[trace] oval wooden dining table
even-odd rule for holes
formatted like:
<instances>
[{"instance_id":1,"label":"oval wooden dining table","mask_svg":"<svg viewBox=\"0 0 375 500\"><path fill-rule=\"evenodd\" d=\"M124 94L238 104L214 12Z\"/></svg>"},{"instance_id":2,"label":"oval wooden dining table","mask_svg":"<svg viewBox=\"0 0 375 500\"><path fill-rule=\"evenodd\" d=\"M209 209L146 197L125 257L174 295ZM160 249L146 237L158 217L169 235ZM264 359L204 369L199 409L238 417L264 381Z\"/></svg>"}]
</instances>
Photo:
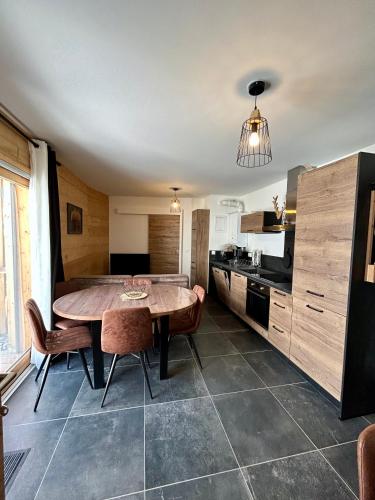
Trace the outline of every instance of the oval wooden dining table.
<instances>
[{"instance_id":1,"label":"oval wooden dining table","mask_svg":"<svg viewBox=\"0 0 375 500\"><path fill-rule=\"evenodd\" d=\"M136 300L123 300L121 296L124 292L124 287L120 284L95 286L66 295L56 300L53 305L53 311L59 316L70 319L91 322L91 329L93 336L93 353L94 389L104 388L104 365L103 354L101 350L101 322L104 311L111 309L118 309L138 307L149 307L153 319L160 318L160 379L168 378L168 351L169 317L175 313L185 311L193 307L197 300L197 296L192 290L173 285L150 285L145 290L148 294L147 298Z\"/></svg>"}]
</instances>

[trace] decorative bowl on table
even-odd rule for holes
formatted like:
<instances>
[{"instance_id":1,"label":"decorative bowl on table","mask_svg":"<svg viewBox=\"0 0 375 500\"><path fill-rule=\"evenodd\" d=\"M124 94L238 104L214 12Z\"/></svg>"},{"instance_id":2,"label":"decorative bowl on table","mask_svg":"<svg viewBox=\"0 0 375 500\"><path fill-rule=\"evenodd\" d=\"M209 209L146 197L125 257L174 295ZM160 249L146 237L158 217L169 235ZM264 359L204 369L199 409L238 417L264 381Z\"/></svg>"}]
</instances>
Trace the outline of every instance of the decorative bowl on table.
<instances>
[{"instance_id":1,"label":"decorative bowl on table","mask_svg":"<svg viewBox=\"0 0 375 500\"><path fill-rule=\"evenodd\" d=\"M122 300L136 300L146 298L149 294L146 292L149 282L145 280L139 279L134 279L130 278L125 280L123 284L124 292L121 296Z\"/></svg>"}]
</instances>

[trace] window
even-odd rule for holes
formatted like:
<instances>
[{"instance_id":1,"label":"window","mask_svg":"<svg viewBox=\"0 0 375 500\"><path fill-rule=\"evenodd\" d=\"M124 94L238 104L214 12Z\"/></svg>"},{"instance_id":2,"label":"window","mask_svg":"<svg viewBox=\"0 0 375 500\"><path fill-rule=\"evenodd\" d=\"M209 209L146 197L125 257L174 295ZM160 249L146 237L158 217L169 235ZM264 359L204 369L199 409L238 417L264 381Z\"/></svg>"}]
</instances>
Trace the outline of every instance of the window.
<instances>
[{"instance_id":1,"label":"window","mask_svg":"<svg viewBox=\"0 0 375 500\"><path fill-rule=\"evenodd\" d=\"M30 332L24 313L24 302L30 297L30 249L28 219L28 187L0 176L0 372L19 371L20 365L25 366L29 363Z\"/></svg>"}]
</instances>

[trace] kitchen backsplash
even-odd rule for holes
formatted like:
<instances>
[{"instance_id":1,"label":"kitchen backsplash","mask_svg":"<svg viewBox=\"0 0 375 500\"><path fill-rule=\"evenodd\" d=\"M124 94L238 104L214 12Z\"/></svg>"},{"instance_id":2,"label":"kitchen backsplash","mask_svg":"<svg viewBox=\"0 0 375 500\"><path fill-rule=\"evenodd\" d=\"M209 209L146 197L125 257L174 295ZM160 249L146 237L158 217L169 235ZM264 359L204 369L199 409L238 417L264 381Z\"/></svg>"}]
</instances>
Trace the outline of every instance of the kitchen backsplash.
<instances>
[{"instance_id":1,"label":"kitchen backsplash","mask_svg":"<svg viewBox=\"0 0 375 500\"><path fill-rule=\"evenodd\" d=\"M292 275L293 271L294 242L294 232L286 232L285 236L284 257L280 257L268 255L262 255L262 267L288 275ZM215 251L214 256L210 250L210 261L216 260L217 261L221 261L228 260L233 258L233 252L229 251L225 252L219 251ZM248 259L248 252L243 252L240 258L244 259Z\"/></svg>"}]
</instances>

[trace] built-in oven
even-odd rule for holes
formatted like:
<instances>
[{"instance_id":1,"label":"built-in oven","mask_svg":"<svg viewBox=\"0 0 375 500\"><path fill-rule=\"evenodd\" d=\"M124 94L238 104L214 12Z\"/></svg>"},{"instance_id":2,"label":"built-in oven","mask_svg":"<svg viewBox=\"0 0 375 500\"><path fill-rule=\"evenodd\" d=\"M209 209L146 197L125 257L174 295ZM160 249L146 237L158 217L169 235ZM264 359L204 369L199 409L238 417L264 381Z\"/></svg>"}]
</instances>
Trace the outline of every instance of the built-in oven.
<instances>
[{"instance_id":1,"label":"built-in oven","mask_svg":"<svg viewBox=\"0 0 375 500\"><path fill-rule=\"evenodd\" d=\"M266 329L268 329L269 317L270 293L270 287L266 285L256 282L251 279L248 279L247 288L246 313L252 319Z\"/></svg>"}]
</instances>

